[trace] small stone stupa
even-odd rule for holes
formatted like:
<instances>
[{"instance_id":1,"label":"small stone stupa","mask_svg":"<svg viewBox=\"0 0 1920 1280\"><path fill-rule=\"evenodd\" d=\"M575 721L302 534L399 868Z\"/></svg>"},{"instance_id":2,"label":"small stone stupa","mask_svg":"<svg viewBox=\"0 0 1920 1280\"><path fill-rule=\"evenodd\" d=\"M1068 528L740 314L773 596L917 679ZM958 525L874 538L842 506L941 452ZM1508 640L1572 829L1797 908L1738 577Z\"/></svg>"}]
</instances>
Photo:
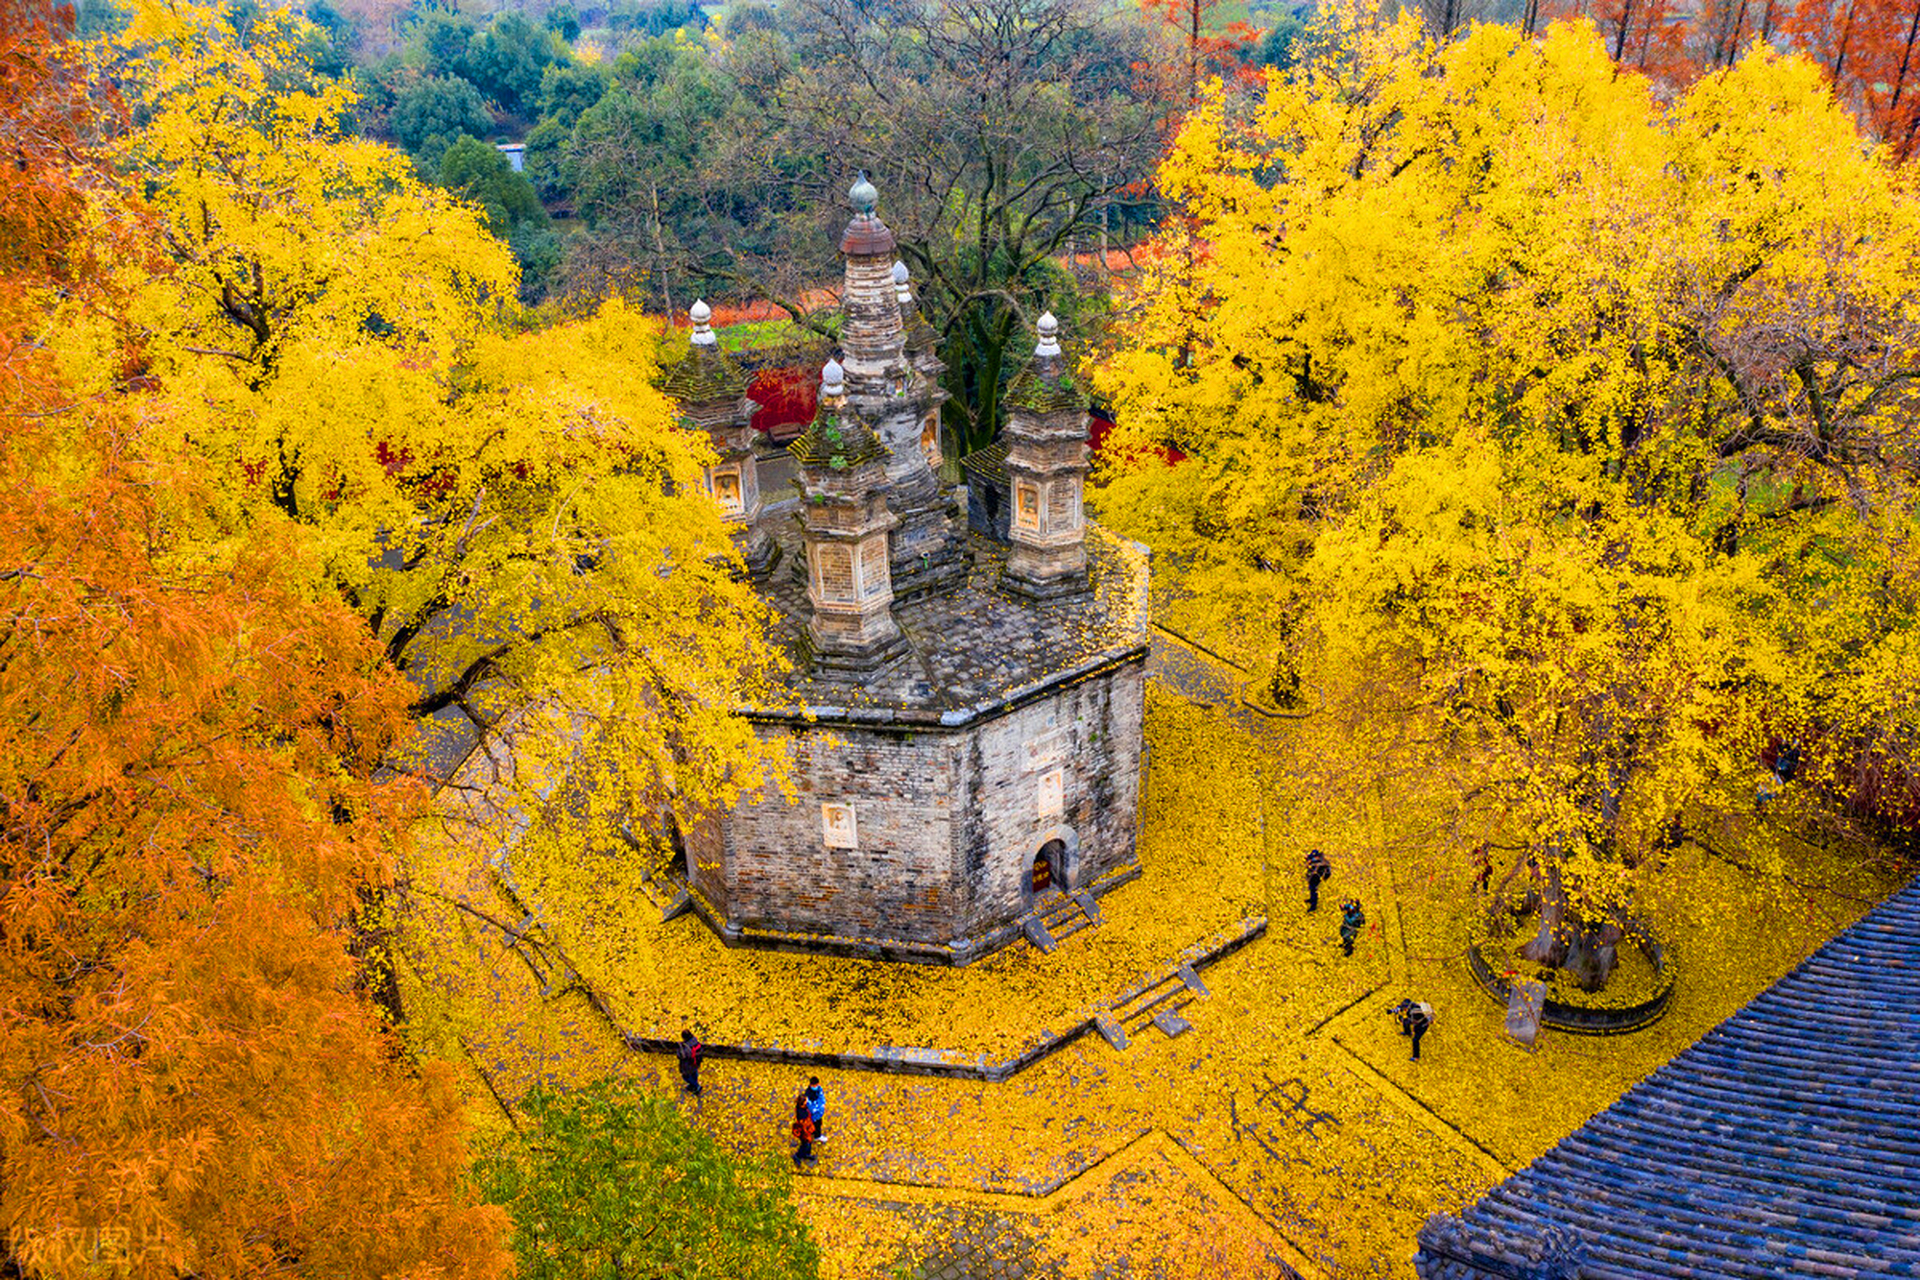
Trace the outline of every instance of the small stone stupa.
<instances>
[{"instance_id":1,"label":"small stone stupa","mask_svg":"<svg viewBox=\"0 0 1920 1280\"><path fill-rule=\"evenodd\" d=\"M703 300L697 300L689 311L692 328L689 351L667 370L662 389L680 406L682 427L707 435L719 460L703 470L703 483L732 527L735 544L750 572L759 576L770 570L777 548L759 523L763 505L755 443L759 436L751 424L754 402L746 397L750 379L732 358L722 352L710 324L711 310Z\"/></svg>"},{"instance_id":2,"label":"small stone stupa","mask_svg":"<svg viewBox=\"0 0 1920 1280\"><path fill-rule=\"evenodd\" d=\"M811 615L808 629L815 666L857 673L875 669L904 652L905 642L893 616L889 536L901 523L888 507L887 452L859 415L849 412L843 366L831 361L824 368L816 416L810 428L788 448L800 466L801 522Z\"/></svg>"},{"instance_id":3,"label":"small stone stupa","mask_svg":"<svg viewBox=\"0 0 1920 1280\"><path fill-rule=\"evenodd\" d=\"M1087 585L1083 505L1084 484L1089 464L1089 403L1062 357L1056 318L1048 311L1038 321L1039 340L1033 356L1013 382L1006 396L1004 469L1013 499L1008 536L1013 548L1003 577L1008 588L1040 599L1083 591Z\"/></svg>"}]
</instances>

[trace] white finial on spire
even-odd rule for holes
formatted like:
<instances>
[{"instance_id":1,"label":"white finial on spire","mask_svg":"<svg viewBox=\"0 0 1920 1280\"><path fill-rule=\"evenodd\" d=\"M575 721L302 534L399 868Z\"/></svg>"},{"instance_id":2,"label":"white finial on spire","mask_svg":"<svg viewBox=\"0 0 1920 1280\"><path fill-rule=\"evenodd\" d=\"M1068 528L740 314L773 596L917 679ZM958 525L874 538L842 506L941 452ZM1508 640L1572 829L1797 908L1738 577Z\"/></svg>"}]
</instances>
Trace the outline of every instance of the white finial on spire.
<instances>
[{"instance_id":1,"label":"white finial on spire","mask_svg":"<svg viewBox=\"0 0 1920 1280\"><path fill-rule=\"evenodd\" d=\"M1049 310L1041 316L1037 324L1038 338L1035 355L1039 357L1054 357L1061 355L1061 349L1057 341L1058 321Z\"/></svg>"},{"instance_id":2,"label":"white finial on spire","mask_svg":"<svg viewBox=\"0 0 1920 1280\"><path fill-rule=\"evenodd\" d=\"M836 359L830 359L822 369L821 397L825 399L835 399L844 394L844 369Z\"/></svg>"},{"instance_id":3,"label":"white finial on spire","mask_svg":"<svg viewBox=\"0 0 1920 1280\"><path fill-rule=\"evenodd\" d=\"M897 260L892 273L898 303L903 308L911 307L913 300L909 285L910 273L904 261Z\"/></svg>"},{"instance_id":4,"label":"white finial on spire","mask_svg":"<svg viewBox=\"0 0 1920 1280\"><path fill-rule=\"evenodd\" d=\"M859 170L856 182L849 190L848 196L857 214L872 215L877 204L877 191L868 180L864 170Z\"/></svg>"},{"instance_id":5,"label":"white finial on spire","mask_svg":"<svg viewBox=\"0 0 1920 1280\"><path fill-rule=\"evenodd\" d=\"M712 309L701 299L697 299L688 312L693 328L691 343L697 346L710 346L716 344L716 337L709 325Z\"/></svg>"}]
</instances>

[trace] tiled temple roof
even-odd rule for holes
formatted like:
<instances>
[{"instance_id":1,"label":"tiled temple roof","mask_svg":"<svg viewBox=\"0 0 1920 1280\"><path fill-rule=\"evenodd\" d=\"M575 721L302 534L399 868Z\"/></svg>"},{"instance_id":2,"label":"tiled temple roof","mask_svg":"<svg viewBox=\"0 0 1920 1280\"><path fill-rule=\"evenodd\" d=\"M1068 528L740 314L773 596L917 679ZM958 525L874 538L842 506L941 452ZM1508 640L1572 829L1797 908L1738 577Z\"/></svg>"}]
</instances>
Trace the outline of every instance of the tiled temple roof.
<instances>
[{"instance_id":1,"label":"tiled temple roof","mask_svg":"<svg viewBox=\"0 0 1920 1280\"><path fill-rule=\"evenodd\" d=\"M1920 1275L1920 880L1914 881L1842 933L1761 995L1544 1155L1456 1217L1436 1217L1421 1231L1415 1266L1423 1280L1527 1277L1531 1280L1610 1280Z\"/></svg>"},{"instance_id":2,"label":"tiled temple roof","mask_svg":"<svg viewBox=\"0 0 1920 1280\"><path fill-rule=\"evenodd\" d=\"M924 316L915 311L904 320L904 349L910 356L937 352L939 339L938 335Z\"/></svg>"},{"instance_id":3,"label":"tiled temple roof","mask_svg":"<svg viewBox=\"0 0 1920 1280\"><path fill-rule=\"evenodd\" d=\"M1083 409L1088 405L1088 396L1077 384L1069 367L1060 356L1045 357L1036 355L1025 364L1006 391L1006 400L1009 405L1023 407L1038 413Z\"/></svg>"},{"instance_id":4,"label":"tiled temple roof","mask_svg":"<svg viewBox=\"0 0 1920 1280\"><path fill-rule=\"evenodd\" d=\"M1007 477L1005 463L1008 451L1007 445L1002 441L997 441L962 457L961 464L969 475L986 482L1005 484Z\"/></svg>"}]
</instances>

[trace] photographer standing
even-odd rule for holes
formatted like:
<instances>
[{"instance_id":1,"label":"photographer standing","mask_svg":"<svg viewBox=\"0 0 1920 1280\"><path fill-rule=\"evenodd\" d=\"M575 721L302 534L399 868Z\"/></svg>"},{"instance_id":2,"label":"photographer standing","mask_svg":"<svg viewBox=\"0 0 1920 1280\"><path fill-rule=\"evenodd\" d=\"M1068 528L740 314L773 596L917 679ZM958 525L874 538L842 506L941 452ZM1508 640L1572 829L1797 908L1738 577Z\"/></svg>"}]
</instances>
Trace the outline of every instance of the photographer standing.
<instances>
[{"instance_id":1,"label":"photographer standing","mask_svg":"<svg viewBox=\"0 0 1920 1280\"><path fill-rule=\"evenodd\" d=\"M1342 919L1339 931L1344 954L1350 957L1353 953L1354 945L1366 921L1360 902L1356 899L1348 899L1341 904Z\"/></svg>"},{"instance_id":2,"label":"photographer standing","mask_svg":"<svg viewBox=\"0 0 1920 1280\"><path fill-rule=\"evenodd\" d=\"M1434 1012L1431 1006L1423 1002L1416 1002L1410 999L1403 999L1389 1011L1400 1021L1400 1033L1412 1037L1412 1049L1410 1060L1417 1061L1420 1057L1420 1040L1433 1024Z\"/></svg>"}]
</instances>

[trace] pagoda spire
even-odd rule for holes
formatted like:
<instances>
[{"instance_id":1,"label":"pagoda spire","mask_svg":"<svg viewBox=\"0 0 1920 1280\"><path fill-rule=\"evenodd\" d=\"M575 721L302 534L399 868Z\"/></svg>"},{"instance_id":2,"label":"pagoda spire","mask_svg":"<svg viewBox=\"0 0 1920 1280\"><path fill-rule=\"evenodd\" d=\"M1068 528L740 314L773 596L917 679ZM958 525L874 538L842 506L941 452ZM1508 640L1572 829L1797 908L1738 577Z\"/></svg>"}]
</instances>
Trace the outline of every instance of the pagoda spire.
<instances>
[{"instance_id":1,"label":"pagoda spire","mask_svg":"<svg viewBox=\"0 0 1920 1280\"><path fill-rule=\"evenodd\" d=\"M844 259L842 302L846 319L840 336L850 390L855 394L900 394L905 387L904 327L893 275L897 248L894 234L875 212L878 194L863 170L847 194L855 211L841 238L840 249Z\"/></svg>"},{"instance_id":2,"label":"pagoda spire","mask_svg":"<svg viewBox=\"0 0 1920 1280\"><path fill-rule=\"evenodd\" d=\"M844 260L842 351L847 416L859 418L884 450L887 506L899 522L890 542L892 588L903 599L960 586L970 566L964 524L954 493L934 470L942 464L938 412L947 395L937 382L941 366L932 351L932 334L927 332L920 353L911 352L900 300L903 290L896 277L898 253L895 236L876 212L879 195L863 171L847 193L853 212L839 244Z\"/></svg>"}]
</instances>

